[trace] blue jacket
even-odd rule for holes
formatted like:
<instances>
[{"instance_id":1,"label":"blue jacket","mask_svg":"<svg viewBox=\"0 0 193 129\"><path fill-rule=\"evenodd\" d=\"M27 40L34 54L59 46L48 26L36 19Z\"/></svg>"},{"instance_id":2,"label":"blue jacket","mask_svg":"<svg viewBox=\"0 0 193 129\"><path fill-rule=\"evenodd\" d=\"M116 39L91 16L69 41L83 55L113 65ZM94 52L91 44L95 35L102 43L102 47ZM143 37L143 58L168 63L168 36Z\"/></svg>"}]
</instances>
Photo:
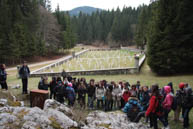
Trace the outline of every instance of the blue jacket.
<instances>
[{"instance_id":1,"label":"blue jacket","mask_svg":"<svg viewBox=\"0 0 193 129\"><path fill-rule=\"evenodd\" d=\"M129 111L130 110L131 110L133 105L137 105L141 112L142 110L143 112L143 108L140 104L137 98L133 97L130 97L130 98L127 103L126 103L124 108L123 111L123 112L128 113Z\"/></svg>"},{"instance_id":2,"label":"blue jacket","mask_svg":"<svg viewBox=\"0 0 193 129\"><path fill-rule=\"evenodd\" d=\"M66 89L67 93L67 97L70 101L74 101L75 99L75 92L73 88L69 86L67 86Z\"/></svg>"}]
</instances>

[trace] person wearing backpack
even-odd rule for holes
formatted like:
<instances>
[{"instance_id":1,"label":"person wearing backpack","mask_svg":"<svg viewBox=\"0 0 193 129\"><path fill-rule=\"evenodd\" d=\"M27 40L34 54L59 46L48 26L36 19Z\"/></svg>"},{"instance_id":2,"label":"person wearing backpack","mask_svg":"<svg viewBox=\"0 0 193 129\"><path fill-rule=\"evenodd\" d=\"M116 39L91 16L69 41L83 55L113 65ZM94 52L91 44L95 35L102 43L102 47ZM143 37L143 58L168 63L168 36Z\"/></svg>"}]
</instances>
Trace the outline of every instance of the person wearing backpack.
<instances>
[{"instance_id":1,"label":"person wearing backpack","mask_svg":"<svg viewBox=\"0 0 193 129\"><path fill-rule=\"evenodd\" d=\"M164 86L164 91L166 94L166 96L163 102L162 103L164 111L164 118L167 125L168 123L168 115L170 112L172 107L173 99L173 95L171 91L171 87L169 86ZM169 126L166 128L169 129Z\"/></svg>"},{"instance_id":2,"label":"person wearing backpack","mask_svg":"<svg viewBox=\"0 0 193 129\"><path fill-rule=\"evenodd\" d=\"M76 97L74 89L72 87L72 83L68 83L66 88L68 101L68 105L72 107L73 107L74 103L76 98L74 97Z\"/></svg>"},{"instance_id":3,"label":"person wearing backpack","mask_svg":"<svg viewBox=\"0 0 193 129\"><path fill-rule=\"evenodd\" d=\"M185 85L182 81L180 84L179 82L179 90L176 91L176 95L177 107L174 114L174 119L175 121L179 121L180 111L181 113L182 106L184 103L184 98L185 94L184 89Z\"/></svg>"},{"instance_id":4,"label":"person wearing backpack","mask_svg":"<svg viewBox=\"0 0 193 129\"><path fill-rule=\"evenodd\" d=\"M55 100L56 98L56 96L55 89L57 85L56 77L52 77L52 80L49 85L50 91L50 99L52 99L52 96Z\"/></svg>"},{"instance_id":5,"label":"person wearing backpack","mask_svg":"<svg viewBox=\"0 0 193 129\"><path fill-rule=\"evenodd\" d=\"M183 124L184 129L188 129L190 127L189 120L189 113L193 106L193 97L192 88L190 87L186 88L185 89L185 98L184 103L182 107L182 111L184 119Z\"/></svg>"},{"instance_id":6,"label":"person wearing backpack","mask_svg":"<svg viewBox=\"0 0 193 129\"><path fill-rule=\"evenodd\" d=\"M148 108L145 114L146 117L150 117L150 127L154 127L154 129L158 129L157 121L158 117L159 119L163 124L166 129L167 129L168 125L165 121L163 115L162 99L163 98L160 94L159 86L156 84L154 85L153 85L151 90L152 90L151 98L150 99Z\"/></svg>"},{"instance_id":7,"label":"person wearing backpack","mask_svg":"<svg viewBox=\"0 0 193 129\"><path fill-rule=\"evenodd\" d=\"M136 94L136 92L131 92L131 96L125 106L123 110L123 112L127 113L127 115L130 121L133 122L139 122L137 121L136 120L137 117L140 111L141 113L143 111L143 107L141 106Z\"/></svg>"},{"instance_id":8,"label":"person wearing backpack","mask_svg":"<svg viewBox=\"0 0 193 129\"><path fill-rule=\"evenodd\" d=\"M56 100L61 103L64 103L64 98L66 91L66 89L63 82L62 83L61 77L58 77L57 80L57 84L55 90L56 96Z\"/></svg>"},{"instance_id":9,"label":"person wearing backpack","mask_svg":"<svg viewBox=\"0 0 193 129\"><path fill-rule=\"evenodd\" d=\"M0 67L0 84L2 88L3 89L8 90L7 81L6 83L7 78L7 74L5 68L6 70L6 68L5 64L1 64Z\"/></svg>"},{"instance_id":10,"label":"person wearing backpack","mask_svg":"<svg viewBox=\"0 0 193 129\"><path fill-rule=\"evenodd\" d=\"M23 90L22 94L28 94L28 77L30 76L30 72L29 68L26 63L26 61L24 61L23 64L24 65L20 68L19 73L20 77L22 78L22 82Z\"/></svg>"}]
</instances>

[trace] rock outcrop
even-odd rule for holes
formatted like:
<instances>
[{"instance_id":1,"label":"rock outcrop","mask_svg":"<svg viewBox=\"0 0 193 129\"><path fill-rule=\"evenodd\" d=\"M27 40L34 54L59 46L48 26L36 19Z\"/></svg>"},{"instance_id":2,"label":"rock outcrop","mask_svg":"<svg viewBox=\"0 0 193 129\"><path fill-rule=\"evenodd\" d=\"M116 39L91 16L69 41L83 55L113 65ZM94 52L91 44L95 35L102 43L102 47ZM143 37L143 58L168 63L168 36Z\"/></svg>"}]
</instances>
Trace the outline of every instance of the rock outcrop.
<instances>
[{"instance_id":1,"label":"rock outcrop","mask_svg":"<svg viewBox=\"0 0 193 129\"><path fill-rule=\"evenodd\" d=\"M78 122L77 122L73 120L77 115L78 114L74 114L72 110L65 105L61 104L54 100L46 100L43 111L37 107L32 108L26 107L11 107L7 105L7 101L3 99L2 101L0 98L0 104L4 107L0 107L0 129L147 129L147 127L141 123L132 123L128 121L127 116L123 113L119 111L113 112L108 112L108 113L101 111L94 111L88 114L87 118L86 118L84 123L81 123L84 121Z\"/></svg>"},{"instance_id":2,"label":"rock outcrop","mask_svg":"<svg viewBox=\"0 0 193 129\"><path fill-rule=\"evenodd\" d=\"M36 107L32 108L24 107L13 107L5 106L0 108L0 129L41 129L65 129L78 127L78 124L66 115L67 114L71 114L72 112L70 109L63 105L53 100L48 100L45 102L45 106L44 110L39 109L41 108ZM51 104L56 106L55 108L51 106Z\"/></svg>"},{"instance_id":3,"label":"rock outcrop","mask_svg":"<svg viewBox=\"0 0 193 129\"><path fill-rule=\"evenodd\" d=\"M82 129L147 129L147 127L141 123L132 123L128 121L127 116L123 113L119 111L114 112L110 112L106 113L102 111L93 111L95 112L91 112L86 119L86 126L82 127Z\"/></svg>"}]
</instances>

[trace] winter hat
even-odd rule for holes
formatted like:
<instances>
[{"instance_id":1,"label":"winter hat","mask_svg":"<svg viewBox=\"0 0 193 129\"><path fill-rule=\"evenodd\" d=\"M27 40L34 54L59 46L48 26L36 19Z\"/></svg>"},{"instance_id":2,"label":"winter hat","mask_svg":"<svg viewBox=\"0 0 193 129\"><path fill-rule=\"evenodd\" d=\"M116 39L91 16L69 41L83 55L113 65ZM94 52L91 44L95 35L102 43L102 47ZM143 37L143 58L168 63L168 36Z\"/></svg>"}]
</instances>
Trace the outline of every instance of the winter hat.
<instances>
[{"instance_id":1,"label":"winter hat","mask_svg":"<svg viewBox=\"0 0 193 129\"><path fill-rule=\"evenodd\" d=\"M72 87L72 83L68 83L68 86Z\"/></svg>"},{"instance_id":2,"label":"winter hat","mask_svg":"<svg viewBox=\"0 0 193 129\"><path fill-rule=\"evenodd\" d=\"M182 81L179 85L180 90L181 89L184 88L185 85Z\"/></svg>"},{"instance_id":3,"label":"winter hat","mask_svg":"<svg viewBox=\"0 0 193 129\"><path fill-rule=\"evenodd\" d=\"M165 93L170 93L171 91L171 87L169 86L164 86L164 89Z\"/></svg>"}]
</instances>

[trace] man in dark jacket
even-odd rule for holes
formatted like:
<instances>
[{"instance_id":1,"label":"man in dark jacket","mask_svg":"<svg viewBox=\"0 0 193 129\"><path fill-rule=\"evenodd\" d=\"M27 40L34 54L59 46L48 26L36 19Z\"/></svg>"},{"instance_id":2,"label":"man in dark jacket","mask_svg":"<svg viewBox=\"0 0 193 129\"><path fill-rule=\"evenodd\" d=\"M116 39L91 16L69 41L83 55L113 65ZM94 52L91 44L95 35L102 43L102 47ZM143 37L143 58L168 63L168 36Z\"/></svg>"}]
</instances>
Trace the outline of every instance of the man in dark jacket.
<instances>
[{"instance_id":1,"label":"man in dark jacket","mask_svg":"<svg viewBox=\"0 0 193 129\"><path fill-rule=\"evenodd\" d=\"M182 106L182 113L184 118L184 122L183 123L184 129L186 129L190 126L189 121L189 113L193 106L193 97L192 88L190 87L186 88L183 90L185 91L184 104Z\"/></svg>"},{"instance_id":2,"label":"man in dark jacket","mask_svg":"<svg viewBox=\"0 0 193 129\"><path fill-rule=\"evenodd\" d=\"M20 68L19 73L20 76L22 80L23 90L23 94L27 94L28 92L28 78L30 74L30 72L29 68L26 63L26 61L24 61L23 64L24 65Z\"/></svg>"},{"instance_id":3,"label":"man in dark jacket","mask_svg":"<svg viewBox=\"0 0 193 129\"><path fill-rule=\"evenodd\" d=\"M1 64L0 67L0 84L3 90L4 89L8 90L7 81L6 83L7 78L7 74L5 70L6 67L5 64Z\"/></svg>"},{"instance_id":4,"label":"man in dark jacket","mask_svg":"<svg viewBox=\"0 0 193 129\"><path fill-rule=\"evenodd\" d=\"M52 80L49 85L50 89L50 98L51 100L53 95L55 100L56 98L56 94L55 89L57 85L56 77L52 77Z\"/></svg>"},{"instance_id":5,"label":"man in dark jacket","mask_svg":"<svg viewBox=\"0 0 193 129\"><path fill-rule=\"evenodd\" d=\"M66 92L66 88L60 77L58 77L57 80L57 85L55 89L56 95L56 100L61 103L64 103L64 97Z\"/></svg>"}]
</instances>

